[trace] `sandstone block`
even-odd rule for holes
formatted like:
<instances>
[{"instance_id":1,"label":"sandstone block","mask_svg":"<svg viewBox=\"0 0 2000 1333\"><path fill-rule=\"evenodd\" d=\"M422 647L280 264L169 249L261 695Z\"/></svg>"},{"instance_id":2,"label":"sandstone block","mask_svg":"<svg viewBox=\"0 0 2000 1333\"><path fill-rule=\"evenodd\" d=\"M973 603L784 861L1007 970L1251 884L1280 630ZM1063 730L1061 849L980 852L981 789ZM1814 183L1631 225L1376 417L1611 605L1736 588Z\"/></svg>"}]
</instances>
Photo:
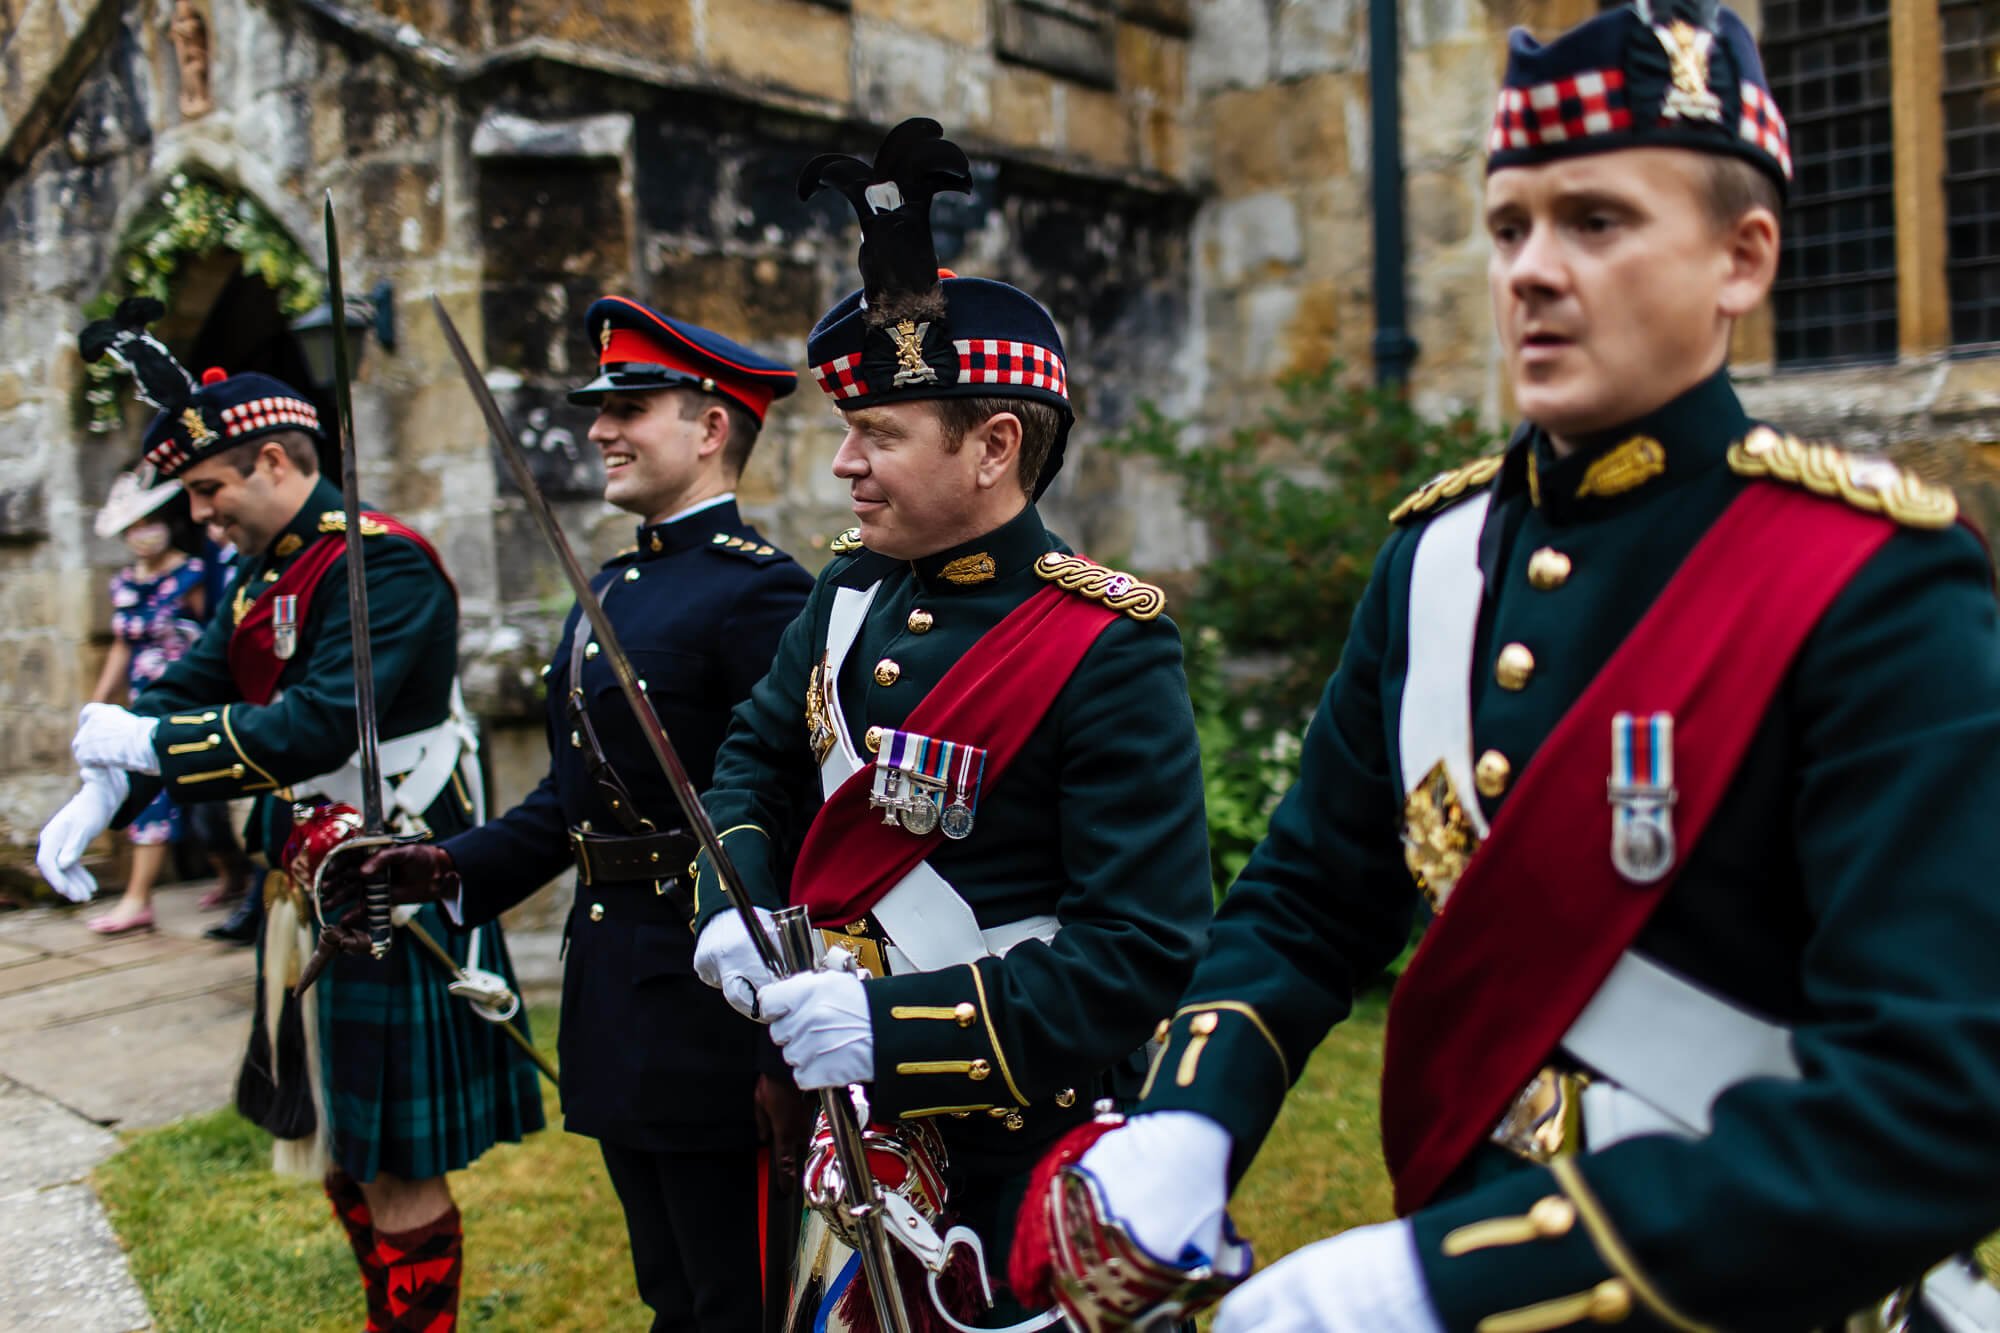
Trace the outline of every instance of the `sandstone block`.
<instances>
[{"instance_id":1,"label":"sandstone block","mask_svg":"<svg viewBox=\"0 0 2000 1333\"><path fill-rule=\"evenodd\" d=\"M1273 44L1276 77L1289 78L1324 72L1365 70L1367 63L1367 7L1359 0L1323 0L1312 4L1289 4L1278 7Z\"/></svg>"},{"instance_id":2,"label":"sandstone block","mask_svg":"<svg viewBox=\"0 0 2000 1333\"><path fill-rule=\"evenodd\" d=\"M812 328L823 308L816 269L811 265L768 256L720 255L666 255L648 285L649 303L673 315L751 343L801 338Z\"/></svg>"},{"instance_id":3,"label":"sandstone block","mask_svg":"<svg viewBox=\"0 0 2000 1333\"><path fill-rule=\"evenodd\" d=\"M856 110L863 116L886 124L914 115L929 115L939 120L951 132L953 127L980 124L989 118L989 82L991 62L942 37L878 23L857 23L855 30L854 78Z\"/></svg>"},{"instance_id":4,"label":"sandstone block","mask_svg":"<svg viewBox=\"0 0 2000 1333\"><path fill-rule=\"evenodd\" d=\"M1297 204L1290 192L1272 190L1241 198L1218 201L1204 208L1199 221L1208 241L1202 248L1202 257L1212 279L1228 286L1255 276L1277 274L1300 263L1303 251Z\"/></svg>"},{"instance_id":5,"label":"sandstone block","mask_svg":"<svg viewBox=\"0 0 2000 1333\"><path fill-rule=\"evenodd\" d=\"M855 0L853 11L856 18L880 20L940 38L959 47L977 51L985 50L990 43L989 10L985 4L946 0Z\"/></svg>"},{"instance_id":6,"label":"sandstone block","mask_svg":"<svg viewBox=\"0 0 2000 1333\"><path fill-rule=\"evenodd\" d=\"M1265 0L1193 0L1193 35L1189 44L1189 77L1197 93L1261 84L1272 75L1273 39L1270 7Z\"/></svg>"},{"instance_id":7,"label":"sandstone block","mask_svg":"<svg viewBox=\"0 0 2000 1333\"><path fill-rule=\"evenodd\" d=\"M1117 94L1072 85L1065 88L1065 143L1070 151L1095 163L1114 168L1128 168L1136 164L1133 113Z\"/></svg>"},{"instance_id":8,"label":"sandstone block","mask_svg":"<svg viewBox=\"0 0 2000 1333\"><path fill-rule=\"evenodd\" d=\"M1498 90L1499 71L1494 48L1485 34L1441 42L1407 53L1402 74L1403 144L1406 163L1413 167L1484 157L1486 136Z\"/></svg>"},{"instance_id":9,"label":"sandstone block","mask_svg":"<svg viewBox=\"0 0 2000 1333\"><path fill-rule=\"evenodd\" d=\"M1117 88L1127 96L1139 95L1161 105L1178 106L1184 99L1187 88L1188 45L1184 39L1169 35L1155 28L1129 22L1119 23L1116 48Z\"/></svg>"},{"instance_id":10,"label":"sandstone block","mask_svg":"<svg viewBox=\"0 0 2000 1333\"><path fill-rule=\"evenodd\" d=\"M1060 143L1055 118L1056 79L1046 73L1011 64L1000 64L995 69L990 87L989 118L981 127L997 141L1012 146L1041 149L1055 148Z\"/></svg>"},{"instance_id":11,"label":"sandstone block","mask_svg":"<svg viewBox=\"0 0 2000 1333\"><path fill-rule=\"evenodd\" d=\"M1219 93L1209 101L1208 112L1210 135L1209 172L1219 192L1230 197L1342 176L1349 172L1347 106L1355 91L1355 75L1323 74L1288 83Z\"/></svg>"},{"instance_id":12,"label":"sandstone block","mask_svg":"<svg viewBox=\"0 0 2000 1333\"><path fill-rule=\"evenodd\" d=\"M851 23L846 15L803 0L734 0L707 8L706 59L720 70L759 85L772 85L844 105L852 96L850 64Z\"/></svg>"},{"instance_id":13,"label":"sandstone block","mask_svg":"<svg viewBox=\"0 0 2000 1333\"><path fill-rule=\"evenodd\" d=\"M569 0L516 0L511 4L493 6L495 38L504 44L540 37L629 53L662 63L690 63L694 56L692 0L594 0L586 5ZM733 8L735 0L715 8Z\"/></svg>"},{"instance_id":14,"label":"sandstone block","mask_svg":"<svg viewBox=\"0 0 2000 1333\"><path fill-rule=\"evenodd\" d=\"M427 163L379 163L363 167L360 172L361 250L370 257L389 260L434 249L443 238L442 186L437 167Z\"/></svg>"},{"instance_id":15,"label":"sandstone block","mask_svg":"<svg viewBox=\"0 0 2000 1333\"><path fill-rule=\"evenodd\" d=\"M1424 251L1457 247L1468 241L1474 232L1474 197L1466 182L1463 168L1442 171L1414 171L1406 179L1406 219L1409 240L1416 259L1421 259Z\"/></svg>"}]
</instances>

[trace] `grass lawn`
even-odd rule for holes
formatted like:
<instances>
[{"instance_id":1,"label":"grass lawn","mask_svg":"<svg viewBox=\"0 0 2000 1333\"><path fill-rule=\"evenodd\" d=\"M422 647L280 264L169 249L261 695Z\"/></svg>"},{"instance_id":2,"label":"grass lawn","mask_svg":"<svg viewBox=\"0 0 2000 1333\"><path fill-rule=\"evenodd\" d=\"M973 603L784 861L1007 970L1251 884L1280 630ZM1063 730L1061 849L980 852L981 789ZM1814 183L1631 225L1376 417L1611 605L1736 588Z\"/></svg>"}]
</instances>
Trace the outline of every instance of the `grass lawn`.
<instances>
[{"instance_id":1,"label":"grass lawn","mask_svg":"<svg viewBox=\"0 0 2000 1333\"><path fill-rule=\"evenodd\" d=\"M126 1148L97 1170L96 1182L160 1328L169 1332L284 1329L351 1333L363 1323L360 1289L350 1252L316 1183L276 1177L269 1170L269 1137L227 1110L133 1136ZM643 1329L648 1313L634 1295L622 1219L594 1142L551 1129L489 1154L453 1182L469 1237L462 1315L467 1327L482 1330ZM1389 1216L1389 1191L1376 1140L1376 1107L1384 1002L1374 997L1320 1049L1240 1193L1236 1214L1263 1262L1345 1226ZM539 1044L553 1053L556 1014L543 1010L532 1017ZM557 1116L554 1093L545 1086L545 1104L553 1126Z\"/></svg>"}]
</instances>

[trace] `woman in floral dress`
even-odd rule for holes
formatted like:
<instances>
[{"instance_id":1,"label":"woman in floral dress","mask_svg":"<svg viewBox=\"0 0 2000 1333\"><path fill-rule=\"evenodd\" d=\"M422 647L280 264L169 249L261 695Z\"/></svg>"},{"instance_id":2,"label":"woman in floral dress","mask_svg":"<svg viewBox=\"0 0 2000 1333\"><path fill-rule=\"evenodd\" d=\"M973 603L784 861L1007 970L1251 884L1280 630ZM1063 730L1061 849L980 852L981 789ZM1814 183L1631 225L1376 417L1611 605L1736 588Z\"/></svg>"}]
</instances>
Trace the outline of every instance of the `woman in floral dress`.
<instances>
[{"instance_id":1,"label":"woman in floral dress","mask_svg":"<svg viewBox=\"0 0 2000 1333\"><path fill-rule=\"evenodd\" d=\"M128 693L134 700L199 638L204 605L204 563L174 545L174 530L161 510L180 493L176 482L148 488L128 473L119 477L96 524L99 535L120 534L134 560L110 579L113 641L93 695L93 702L117 702ZM173 843L181 837L183 813L163 791L126 830L133 846L130 876L122 898L110 911L88 922L90 929L108 935L153 928L152 893Z\"/></svg>"}]
</instances>

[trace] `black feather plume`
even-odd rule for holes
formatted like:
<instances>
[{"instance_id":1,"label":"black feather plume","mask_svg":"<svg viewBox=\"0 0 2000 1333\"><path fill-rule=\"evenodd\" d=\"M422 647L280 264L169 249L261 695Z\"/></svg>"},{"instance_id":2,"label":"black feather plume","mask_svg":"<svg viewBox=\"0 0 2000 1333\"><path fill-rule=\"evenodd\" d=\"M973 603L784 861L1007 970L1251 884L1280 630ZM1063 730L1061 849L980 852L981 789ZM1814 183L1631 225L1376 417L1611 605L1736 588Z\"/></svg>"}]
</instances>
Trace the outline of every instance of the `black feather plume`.
<instances>
[{"instance_id":1,"label":"black feather plume","mask_svg":"<svg viewBox=\"0 0 2000 1333\"><path fill-rule=\"evenodd\" d=\"M144 326L166 314L163 303L148 297L131 297L121 303L111 318L91 322L79 333L78 344L83 359L93 363L108 355L133 373L139 398L161 411L178 411L195 389L195 380L164 345L147 332Z\"/></svg>"},{"instance_id":2,"label":"black feather plume","mask_svg":"<svg viewBox=\"0 0 2000 1333\"><path fill-rule=\"evenodd\" d=\"M972 192L970 164L963 150L943 137L942 127L934 120L915 117L896 126L883 138L872 163L845 154L823 154L809 161L798 180L799 197L805 201L826 187L839 191L856 211L862 233L859 266L872 321L938 314L943 307L930 214L932 197L942 191Z\"/></svg>"}]
</instances>

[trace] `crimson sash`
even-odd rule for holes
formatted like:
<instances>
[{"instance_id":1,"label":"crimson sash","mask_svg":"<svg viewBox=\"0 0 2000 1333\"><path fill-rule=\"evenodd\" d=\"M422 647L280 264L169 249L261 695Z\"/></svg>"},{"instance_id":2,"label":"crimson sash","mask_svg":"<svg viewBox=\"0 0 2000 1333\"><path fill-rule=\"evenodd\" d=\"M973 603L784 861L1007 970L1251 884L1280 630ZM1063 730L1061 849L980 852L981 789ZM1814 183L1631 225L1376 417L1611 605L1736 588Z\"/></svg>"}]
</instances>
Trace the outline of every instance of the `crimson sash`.
<instances>
[{"instance_id":1,"label":"crimson sash","mask_svg":"<svg viewBox=\"0 0 2000 1333\"><path fill-rule=\"evenodd\" d=\"M268 703L289 660L276 656L274 618L278 595L295 595L302 625L317 586L346 551L343 532L320 537L288 566L284 574L255 601L233 631L227 652L230 671L244 700L257 706ZM363 510L363 524L379 524L389 535L414 542L443 575L442 558L425 538L392 516Z\"/></svg>"},{"instance_id":2,"label":"crimson sash","mask_svg":"<svg viewBox=\"0 0 2000 1333\"><path fill-rule=\"evenodd\" d=\"M1510 1101L1545 1062L1668 892L1735 774L1755 730L1808 633L1850 578L1894 532L1895 523L1773 483L1748 486L1694 548L1662 594L1538 749L1391 996L1380 1109L1385 1150L1400 1215L1422 1207L1497 1123ZM1612 717L1621 710L1641 716L1662 710L1674 716L1677 863L1660 883L1637 887L1618 876L1610 859L1613 813L1606 796Z\"/></svg>"},{"instance_id":3,"label":"crimson sash","mask_svg":"<svg viewBox=\"0 0 2000 1333\"><path fill-rule=\"evenodd\" d=\"M1095 640L1120 614L1050 585L1028 599L982 636L911 711L900 729L982 745L987 748L983 786L989 792L1036 728ZM884 823L869 806L873 766L865 764L837 788L816 815L802 845L793 881L792 902L807 907L815 925L843 925L860 917L935 848L940 831L920 837Z\"/></svg>"}]
</instances>

